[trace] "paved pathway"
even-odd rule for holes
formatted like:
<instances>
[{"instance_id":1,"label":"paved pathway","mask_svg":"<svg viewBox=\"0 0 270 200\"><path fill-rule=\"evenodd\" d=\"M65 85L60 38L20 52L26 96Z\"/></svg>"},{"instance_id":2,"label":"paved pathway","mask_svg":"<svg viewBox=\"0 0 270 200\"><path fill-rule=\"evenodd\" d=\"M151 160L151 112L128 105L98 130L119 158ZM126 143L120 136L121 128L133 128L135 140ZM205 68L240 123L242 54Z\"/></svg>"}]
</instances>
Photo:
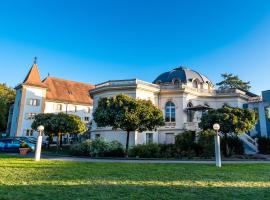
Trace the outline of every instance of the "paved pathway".
<instances>
[{"instance_id":1,"label":"paved pathway","mask_svg":"<svg viewBox=\"0 0 270 200\"><path fill-rule=\"evenodd\" d=\"M212 160L144 160L118 159L99 159L87 158L67 157L44 157L43 159L49 160L66 161L88 162L98 163L96 162L104 163L154 163L181 164L213 164L216 162ZM240 164L244 163L249 164L262 163L266 163L270 164L270 161L260 160L225 160L227 161L222 161L222 163L227 164Z\"/></svg>"},{"instance_id":2,"label":"paved pathway","mask_svg":"<svg viewBox=\"0 0 270 200\"><path fill-rule=\"evenodd\" d=\"M93 158L72 157L70 156L52 156L42 155L42 159L44 160L61 161L70 161L81 162L102 163L142 163L171 164L213 164L216 162L213 160L167 160L147 159L113 159ZM225 164L256 164L261 163L270 164L270 159L263 157L261 158L263 159L253 160L247 160L249 159L243 160L239 159L231 160L223 160L222 163ZM34 158L34 154L30 153L29 155L23 156L19 155L22 157ZM9 155L16 155L18 156L19 154L12 153Z\"/></svg>"}]
</instances>

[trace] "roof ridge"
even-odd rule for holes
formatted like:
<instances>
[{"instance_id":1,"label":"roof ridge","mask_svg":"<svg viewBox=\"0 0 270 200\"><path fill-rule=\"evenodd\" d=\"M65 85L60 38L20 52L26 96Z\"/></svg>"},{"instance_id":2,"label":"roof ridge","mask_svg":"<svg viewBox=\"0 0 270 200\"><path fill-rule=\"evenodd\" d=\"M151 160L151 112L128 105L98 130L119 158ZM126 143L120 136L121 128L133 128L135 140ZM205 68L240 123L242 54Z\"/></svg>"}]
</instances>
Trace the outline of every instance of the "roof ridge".
<instances>
[{"instance_id":1,"label":"roof ridge","mask_svg":"<svg viewBox=\"0 0 270 200\"><path fill-rule=\"evenodd\" d=\"M52 79L58 79L59 80L72 82L77 83L83 84L91 86L95 86L93 84L82 82L71 80L69 80L62 78L51 76L47 76L42 82L46 81L46 80L51 78Z\"/></svg>"}]
</instances>

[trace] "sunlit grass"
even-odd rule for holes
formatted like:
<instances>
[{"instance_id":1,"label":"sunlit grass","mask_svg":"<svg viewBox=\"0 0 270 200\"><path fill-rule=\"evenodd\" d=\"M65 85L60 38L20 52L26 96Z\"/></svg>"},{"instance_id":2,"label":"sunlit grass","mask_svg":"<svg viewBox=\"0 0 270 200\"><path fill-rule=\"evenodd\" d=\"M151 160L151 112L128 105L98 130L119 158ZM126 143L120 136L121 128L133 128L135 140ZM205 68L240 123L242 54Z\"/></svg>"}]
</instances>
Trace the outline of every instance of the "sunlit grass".
<instances>
[{"instance_id":1,"label":"sunlit grass","mask_svg":"<svg viewBox=\"0 0 270 200\"><path fill-rule=\"evenodd\" d=\"M0 199L66 199L64 200L75 199L270 199L270 164L242 164L224 165L220 170L213 165L201 164L146 164L112 163L93 163L54 161L47 161L35 162L31 159L15 158L0 155Z\"/></svg>"}]
</instances>

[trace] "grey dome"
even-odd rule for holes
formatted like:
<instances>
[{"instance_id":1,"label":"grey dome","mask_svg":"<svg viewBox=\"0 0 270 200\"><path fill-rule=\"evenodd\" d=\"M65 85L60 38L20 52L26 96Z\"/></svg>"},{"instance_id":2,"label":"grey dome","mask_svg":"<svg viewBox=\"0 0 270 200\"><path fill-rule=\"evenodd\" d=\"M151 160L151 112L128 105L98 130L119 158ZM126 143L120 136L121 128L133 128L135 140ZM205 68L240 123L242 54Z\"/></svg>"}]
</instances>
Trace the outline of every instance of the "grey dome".
<instances>
[{"instance_id":1,"label":"grey dome","mask_svg":"<svg viewBox=\"0 0 270 200\"><path fill-rule=\"evenodd\" d=\"M199 82L204 83L210 83L212 84L210 80L205 76L193 70L183 67L179 67L167 72L163 73L156 78L153 82L153 83L157 84L168 83L172 83L173 81L178 79L180 82L184 82L185 83L189 81L191 81L195 79L199 80Z\"/></svg>"}]
</instances>

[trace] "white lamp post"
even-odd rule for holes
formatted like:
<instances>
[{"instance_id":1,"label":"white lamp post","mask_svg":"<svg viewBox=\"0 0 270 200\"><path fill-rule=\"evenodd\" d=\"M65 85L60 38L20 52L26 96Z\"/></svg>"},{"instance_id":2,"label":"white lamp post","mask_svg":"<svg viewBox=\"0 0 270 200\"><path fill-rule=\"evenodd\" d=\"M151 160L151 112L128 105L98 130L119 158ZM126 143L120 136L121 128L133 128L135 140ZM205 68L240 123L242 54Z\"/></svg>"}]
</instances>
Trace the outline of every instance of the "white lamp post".
<instances>
[{"instance_id":1,"label":"white lamp post","mask_svg":"<svg viewBox=\"0 0 270 200\"><path fill-rule=\"evenodd\" d=\"M215 155L216 165L217 167L221 167L221 161L220 146L220 137L218 133L218 132L220 129L220 125L216 123L213 125L213 129L216 131L215 140Z\"/></svg>"},{"instance_id":2,"label":"white lamp post","mask_svg":"<svg viewBox=\"0 0 270 200\"><path fill-rule=\"evenodd\" d=\"M39 161L40 159L41 154L42 140L42 132L44 131L44 127L45 126L41 125L37 127L37 129L39 133L36 146L35 155L35 161Z\"/></svg>"}]
</instances>

